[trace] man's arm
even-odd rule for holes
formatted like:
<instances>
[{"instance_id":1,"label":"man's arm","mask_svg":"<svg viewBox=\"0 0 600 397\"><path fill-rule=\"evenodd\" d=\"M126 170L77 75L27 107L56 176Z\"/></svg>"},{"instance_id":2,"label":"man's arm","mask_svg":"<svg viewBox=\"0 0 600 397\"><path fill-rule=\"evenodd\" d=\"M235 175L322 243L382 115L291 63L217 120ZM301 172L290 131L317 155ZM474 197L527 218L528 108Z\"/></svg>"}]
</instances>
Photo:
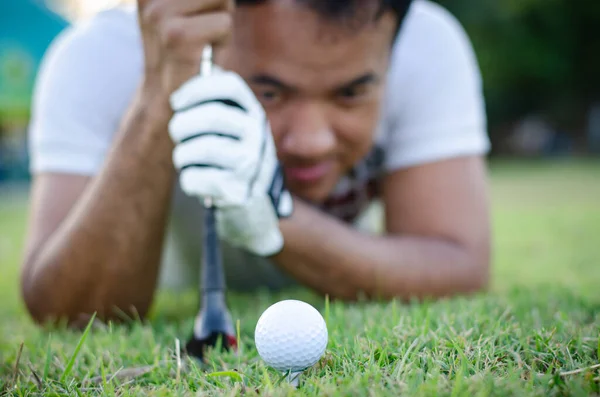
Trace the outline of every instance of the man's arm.
<instances>
[{"instance_id":1,"label":"man's arm","mask_svg":"<svg viewBox=\"0 0 600 397\"><path fill-rule=\"evenodd\" d=\"M285 240L284 250L272 258L280 267L310 287L333 298L353 300L363 294L371 298L391 299L435 298L477 291L486 286L489 272L490 240L485 163L479 156L442 161L395 172L384 181L384 202L386 217L386 234L382 236L367 235L300 202L296 202L295 213L291 218L280 221Z\"/></svg>"},{"instance_id":2,"label":"man's arm","mask_svg":"<svg viewBox=\"0 0 600 397\"><path fill-rule=\"evenodd\" d=\"M150 307L157 279L161 251L174 175L171 159L172 143L166 131L169 118L167 103L147 103L149 91L144 89L144 100L136 101L117 135L110 153L100 173L93 178L64 174L43 173L35 176L32 191L28 240L22 271L22 291L25 302L33 318L39 322L67 319L71 322L78 321L80 314L90 314L97 311L100 319L117 318L124 312L130 316L144 316Z\"/></svg>"},{"instance_id":3,"label":"man's arm","mask_svg":"<svg viewBox=\"0 0 600 397\"><path fill-rule=\"evenodd\" d=\"M175 174L172 158L174 146L167 130L173 113L169 99L172 92L198 72L201 52L206 43L222 43L230 33L232 8L227 0L138 0L136 7L143 51L141 59L134 57L140 40L131 40L133 20L118 16L99 18L73 34L53 51L37 90L33 145L34 169L41 171L35 182L28 246L22 270L22 291L27 307L36 321L43 322L65 318L73 323L81 316L97 312L100 319L120 319L122 314L143 318L150 307L155 288ZM125 94L121 88L140 78L138 67L143 69L141 81L135 96L133 87ZM93 179L63 175L95 173ZM112 145L106 155L104 146L107 136ZM117 122L121 127L113 139L112 134ZM58 169L62 175L50 174ZM124 107L130 110L123 116Z\"/></svg>"}]
</instances>

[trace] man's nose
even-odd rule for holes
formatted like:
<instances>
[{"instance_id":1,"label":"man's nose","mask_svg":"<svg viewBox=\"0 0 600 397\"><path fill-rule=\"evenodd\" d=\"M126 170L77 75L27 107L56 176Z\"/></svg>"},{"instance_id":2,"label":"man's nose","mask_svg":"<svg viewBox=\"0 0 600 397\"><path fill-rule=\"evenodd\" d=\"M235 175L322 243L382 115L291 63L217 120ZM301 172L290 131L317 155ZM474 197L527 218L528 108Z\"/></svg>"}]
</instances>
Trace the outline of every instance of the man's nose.
<instances>
[{"instance_id":1,"label":"man's nose","mask_svg":"<svg viewBox=\"0 0 600 397\"><path fill-rule=\"evenodd\" d=\"M335 148L336 142L335 134L327 118L325 106L316 103L300 103L290 107L286 119L286 125L280 138L279 149L287 155L307 159L319 160L331 154Z\"/></svg>"}]
</instances>

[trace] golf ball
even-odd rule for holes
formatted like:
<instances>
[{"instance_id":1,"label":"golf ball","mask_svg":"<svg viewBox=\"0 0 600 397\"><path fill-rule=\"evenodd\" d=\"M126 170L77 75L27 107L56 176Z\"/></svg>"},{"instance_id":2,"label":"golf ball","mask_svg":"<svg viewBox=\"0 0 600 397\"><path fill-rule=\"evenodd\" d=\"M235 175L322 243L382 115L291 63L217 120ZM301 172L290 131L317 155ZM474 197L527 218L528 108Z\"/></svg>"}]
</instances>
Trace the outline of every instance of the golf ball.
<instances>
[{"instance_id":1,"label":"golf ball","mask_svg":"<svg viewBox=\"0 0 600 397\"><path fill-rule=\"evenodd\" d=\"M259 354L266 364L281 372L301 372L317 363L325 351L328 340L328 333L325 321L319 312L312 306L307 303L296 300L286 300L275 303L265 310L258 321L255 330L255 343Z\"/></svg>"}]
</instances>

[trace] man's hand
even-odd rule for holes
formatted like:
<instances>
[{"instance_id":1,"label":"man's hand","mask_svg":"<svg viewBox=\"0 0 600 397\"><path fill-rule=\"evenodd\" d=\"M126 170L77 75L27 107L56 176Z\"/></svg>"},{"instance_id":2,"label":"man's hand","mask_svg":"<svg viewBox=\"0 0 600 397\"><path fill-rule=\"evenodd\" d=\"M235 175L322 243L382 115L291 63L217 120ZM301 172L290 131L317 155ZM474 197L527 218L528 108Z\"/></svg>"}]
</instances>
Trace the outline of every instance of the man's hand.
<instances>
[{"instance_id":1,"label":"man's hand","mask_svg":"<svg viewBox=\"0 0 600 397\"><path fill-rule=\"evenodd\" d=\"M258 255L269 256L278 253L283 248L283 238L279 228L279 218L290 216L293 209L291 196L285 187L268 120L264 110L244 80L236 73L216 69L209 77L198 75L182 85L171 97L171 105L175 113L169 125L170 135L175 144L173 159L175 166L180 172L180 184L185 194L201 197L211 197L219 210L217 214L217 225L220 236L234 246L244 248Z\"/></svg>"},{"instance_id":2,"label":"man's hand","mask_svg":"<svg viewBox=\"0 0 600 397\"><path fill-rule=\"evenodd\" d=\"M145 60L145 79L144 84L152 88L154 93L158 89L167 96L177 89L180 85L198 72L202 51L205 45L210 44L217 46L227 40L231 30L232 22L233 0L138 0L139 22L142 34Z\"/></svg>"},{"instance_id":3,"label":"man's hand","mask_svg":"<svg viewBox=\"0 0 600 397\"><path fill-rule=\"evenodd\" d=\"M22 267L22 295L32 318L41 323L66 319L71 324L79 324L80 315L86 320L95 311L100 319L121 321L126 317L143 318L149 310L156 288L170 206L174 173L172 164L173 144L166 129L173 114L169 101L170 96L182 83L198 73L203 48L208 42L217 46L227 38L231 24L232 0L138 0L139 18L143 41L145 70L142 83L126 110L105 105L123 99L125 93L114 76L124 70L125 76L135 72L114 54L103 52L104 45L118 47L116 53L129 50L129 42L121 43L119 29L105 31L106 40L89 34L96 29L73 30L62 42L60 53L53 53L36 98L66 98L62 107L46 99L41 100L35 115L38 132L43 141L62 141L60 156L67 152L72 159L85 158L81 165L73 164L68 172L52 172L53 166L35 174L27 246ZM76 144L67 137L73 135L110 137L110 149L96 169L94 159L105 154L91 146ZM94 73L95 83L90 85L88 71L96 65L87 53L102 53L102 67ZM66 86L58 83L65 74L73 74L72 82ZM46 145L35 155L48 156ZM116 124L121 125L118 131L109 130Z\"/></svg>"}]
</instances>

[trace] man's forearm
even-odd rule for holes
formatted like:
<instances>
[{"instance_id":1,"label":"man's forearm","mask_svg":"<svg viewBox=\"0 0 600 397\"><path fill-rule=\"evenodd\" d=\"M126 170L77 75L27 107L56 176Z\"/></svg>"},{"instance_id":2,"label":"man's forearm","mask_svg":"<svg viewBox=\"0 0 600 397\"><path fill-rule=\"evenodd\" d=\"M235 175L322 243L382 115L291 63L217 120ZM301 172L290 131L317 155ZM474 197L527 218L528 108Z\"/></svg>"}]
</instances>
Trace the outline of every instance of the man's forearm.
<instances>
[{"instance_id":1,"label":"man's forearm","mask_svg":"<svg viewBox=\"0 0 600 397\"><path fill-rule=\"evenodd\" d=\"M167 131L168 107L158 103L148 105L139 95L125 119L102 169L91 181L68 216L35 255L24 278L24 292L26 301L34 317L41 322L58 316L74 320L81 314L90 314L97 311L100 318L114 318L121 311L126 313L144 315L151 303L157 278L162 245L174 175L171 159L172 145Z\"/></svg>"},{"instance_id":2,"label":"man's forearm","mask_svg":"<svg viewBox=\"0 0 600 397\"><path fill-rule=\"evenodd\" d=\"M364 294L369 298L382 299L398 298L403 300L433 298L476 291L484 287L487 281L487 258L485 254L473 252L459 244L434 238L414 236L377 236L363 233L299 201L296 204L295 214L290 218L280 222L286 243L283 251L272 258L278 266L306 285L333 298L353 300Z\"/></svg>"}]
</instances>

